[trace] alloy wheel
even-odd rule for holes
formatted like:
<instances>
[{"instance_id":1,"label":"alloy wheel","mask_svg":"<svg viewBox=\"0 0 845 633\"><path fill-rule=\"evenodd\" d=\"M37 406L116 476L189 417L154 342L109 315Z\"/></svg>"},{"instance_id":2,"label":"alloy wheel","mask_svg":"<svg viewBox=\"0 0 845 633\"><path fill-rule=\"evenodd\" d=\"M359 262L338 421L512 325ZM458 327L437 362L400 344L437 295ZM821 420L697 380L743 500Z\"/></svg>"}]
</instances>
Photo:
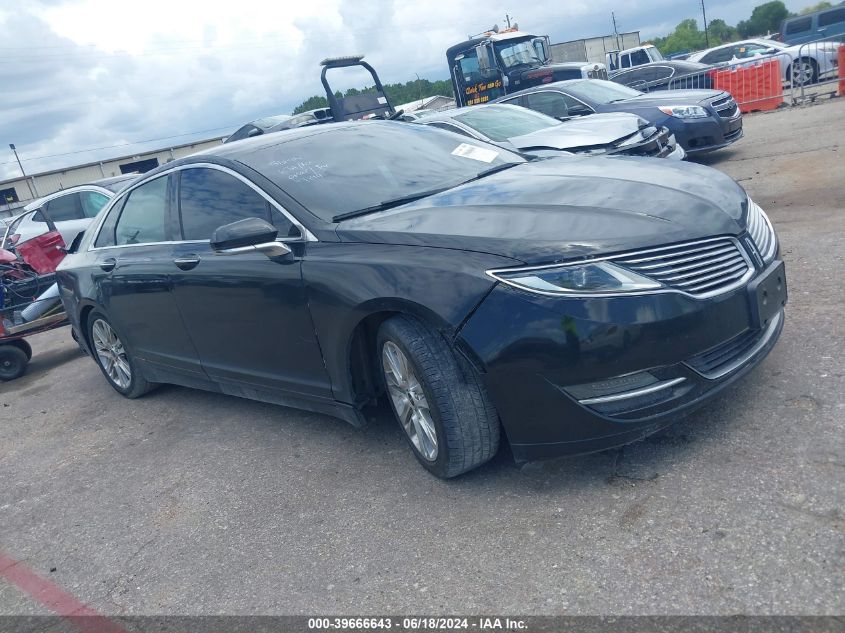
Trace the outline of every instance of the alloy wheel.
<instances>
[{"instance_id":1,"label":"alloy wheel","mask_svg":"<svg viewBox=\"0 0 845 633\"><path fill-rule=\"evenodd\" d=\"M131 367L124 346L110 325L104 319L96 319L92 326L92 337L96 354L101 365L110 379L121 389L128 389L132 378Z\"/></svg>"},{"instance_id":2,"label":"alloy wheel","mask_svg":"<svg viewBox=\"0 0 845 633\"><path fill-rule=\"evenodd\" d=\"M382 351L382 363L388 391L395 411L405 431L413 445L427 461L436 461L438 453L437 434L429 405L422 386L405 354L394 342L386 341Z\"/></svg>"},{"instance_id":3,"label":"alloy wheel","mask_svg":"<svg viewBox=\"0 0 845 633\"><path fill-rule=\"evenodd\" d=\"M806 85L812 82L814 71L812 64L806 61L802 61L793 66L793 83L797 83Z\"/></svg>"}]
</instances>

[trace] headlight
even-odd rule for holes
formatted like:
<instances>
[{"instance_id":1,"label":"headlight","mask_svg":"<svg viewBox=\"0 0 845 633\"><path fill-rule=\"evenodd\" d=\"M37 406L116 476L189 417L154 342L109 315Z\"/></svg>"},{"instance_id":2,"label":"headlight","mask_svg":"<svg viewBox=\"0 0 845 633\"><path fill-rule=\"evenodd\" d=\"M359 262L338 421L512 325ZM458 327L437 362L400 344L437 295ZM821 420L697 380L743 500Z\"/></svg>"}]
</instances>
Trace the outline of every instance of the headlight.
<instances>
[{"instance_id":1,"label":"headlight","mask_svg":"<svg viewBox=\"0 0 845 633\"><path fill-rule=\"evenodd\" d=\"M630 292L652 290L662 287L659 283L609 262L565 265L514 271L489 271L490 275L505 283L528 291L546 295L570 295Z\"/></svg>"},{"instance_id":2,"label":"headlight","mask_svg":"<svg viewBox=\"0 0 845 633\"><path fill-rule=\"evenodd\" d=\"M759 251L765 263L767 264L773 261L777 247L777 238L769 218L761 208L748 197L748 206L747 229Z\"/></svg>"},{"instance_id":3,"label":"headlight","mask_svg":"<svg viewBox=\"0 0 845 633\"><path fill-rule=\"evenodd\" d=\"M659 107L660 111L667 115L682 119L697 118L704 118L710 116L706 109L700 106L682 106L665 106Z\"/></svg>"}]
</instances>

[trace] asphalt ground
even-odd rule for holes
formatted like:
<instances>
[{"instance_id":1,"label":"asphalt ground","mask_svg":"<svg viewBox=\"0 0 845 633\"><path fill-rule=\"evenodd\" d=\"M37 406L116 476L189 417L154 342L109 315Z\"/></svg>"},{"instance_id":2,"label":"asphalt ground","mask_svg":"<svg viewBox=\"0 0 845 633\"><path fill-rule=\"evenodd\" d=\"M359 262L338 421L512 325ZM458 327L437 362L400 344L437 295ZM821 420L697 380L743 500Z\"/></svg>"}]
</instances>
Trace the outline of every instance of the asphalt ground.
<instances>
[{"instance_id":1,"label":"asphalt ground","mask_svg":"<svg viewBox=\"0 0 845 633\"><path fill-rule=\"evenodd\" d=\"M517 467L504 450L492 463L456 480L438 481L417 465L395 423L384 412L364 431L328 417L184 388L164 387L139 400L125 400L109 387L91 359L80 354L65 328L31 338L35 354L27 376L0 386L0 550L39 577L106 615L157 614L497 613L526 614L843 614L843 467L845 463L845 329L842 324L845 226L845 99L802 108L745 117L745 139L701 161L734 176L769 213L779 233L790 286L786 325L778 346L754 372L707 407L657 435L620 450ZM49 600L23 591L0 560L0 615L49 613Z\"/></svg>"}]
</instances>

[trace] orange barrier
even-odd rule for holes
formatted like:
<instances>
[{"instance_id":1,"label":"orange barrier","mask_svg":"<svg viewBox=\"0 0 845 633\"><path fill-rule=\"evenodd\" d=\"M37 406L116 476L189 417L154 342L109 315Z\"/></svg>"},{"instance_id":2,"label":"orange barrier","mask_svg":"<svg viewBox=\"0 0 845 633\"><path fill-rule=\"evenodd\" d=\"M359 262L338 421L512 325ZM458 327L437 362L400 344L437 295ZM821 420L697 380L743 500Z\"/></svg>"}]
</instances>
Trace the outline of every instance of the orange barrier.
<instances>
[{"instance_id":1,"label":"orange barrier","mask_svg":"<svg viewBox=\"0 0 845 633\"><path fill-rule=\"evenodd\" d=\"M839 79L839 96L845 96L845 45L843 45L838 48L838 57Z\"/></svg>"},{"instance_id":2,"label":"orange barrier","mask_svg":"<svg viewBox=\"0 0 845 633\"><path fill-rule=\"evenodd\" d=\"M779 60L773 60L755 66L713 71L712 75L714 88L727 91L733 96L743 113L759 110L771 110L780 107L783 103L783 87Z\"/></svg>"}]
</instances>

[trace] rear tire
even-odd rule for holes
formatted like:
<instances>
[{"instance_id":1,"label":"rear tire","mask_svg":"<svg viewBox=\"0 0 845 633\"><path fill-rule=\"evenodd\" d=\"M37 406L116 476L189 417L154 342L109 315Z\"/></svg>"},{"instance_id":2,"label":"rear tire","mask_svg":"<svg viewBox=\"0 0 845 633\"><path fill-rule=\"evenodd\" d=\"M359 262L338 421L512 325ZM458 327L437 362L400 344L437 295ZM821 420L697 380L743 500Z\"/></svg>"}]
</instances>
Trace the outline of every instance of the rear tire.
<instances>
[{"instance_id":1,"label":"rear tire","mask_svg":"<svg viewBox=\"0 0 845 633\"><path fill-rule=\"evenodd\" d=\"M4 344L0 346L0 381L8 381L16 379L24 374L29 360L24 350L16 345L10 344Z\"/></svg>"},{"instance_id":2,"label":"rear tire","mask_svg":"<svg viewBox=\"0 0 845 633\"><path fill-rule=\"evenodd\" d=\"M123 396L132 399L142 396L156 386L145 379L141 373L137 364L123 342L123 338L114 328L105 315L97 311L92 311L88 318L88 334L94 359L111 386Z\"/></svg>"},{"instance_id":3,"label":"rear tire","mask_svg":"<svg viewBox=\"0 0 845 633\"><path fill-rule=\"evenodd\" d=\"M398 315L387 320L380 327L377 340L377 352L383 385L395 416L418 461L433 474L442 478L450 478L468 471L491 459L498 451L500 432L498 416L477 373L465 359L454 352L439 332L413 317Z\"/></svg>"},{"instance_id":4,"label":"rear tire","mask_svg":"<svg viewBox=\"0 0 845 633\"><path fill-rule=\"evenodd\" d=\"M811 58L802 58L793 62L790 66L787 74L793 87L801 84L801 77L804 76L803 85L806 86L817 83L818 79L818 67L816 61Z\"/></svg>"}]
</instances>

